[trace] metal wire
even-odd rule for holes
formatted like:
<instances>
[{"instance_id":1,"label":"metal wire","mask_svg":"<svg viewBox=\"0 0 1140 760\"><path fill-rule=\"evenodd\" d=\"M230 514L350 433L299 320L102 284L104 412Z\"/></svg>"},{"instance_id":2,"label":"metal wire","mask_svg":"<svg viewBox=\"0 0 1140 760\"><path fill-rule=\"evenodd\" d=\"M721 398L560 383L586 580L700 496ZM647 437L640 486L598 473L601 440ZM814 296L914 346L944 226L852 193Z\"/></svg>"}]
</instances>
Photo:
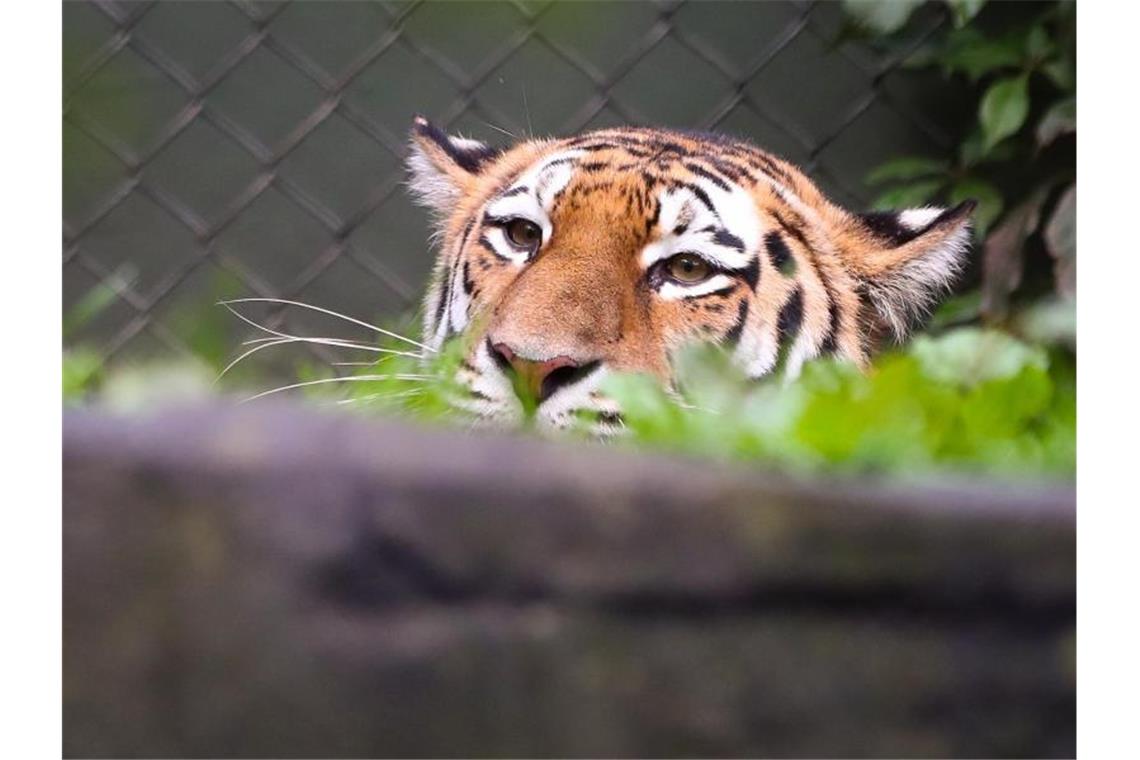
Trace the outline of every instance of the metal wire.
<instances>
[{"instance_id":1,"label":"metal wire","mask_svg":"<svg viewBox=\"0 0 1140 760\"><path fill-rule=\"evenodd\" d=\"M404 136L391 131L344 94L373 63L394 49L409 54L423 69L443 78L458 93L449 106L430 116L446 128L468 118L516 136L530 132L529 114L505 113L484 96L482 87L525 46L537 46L589 82L592 92L554 132L576 133L607 112L630 124L651 124L655 118L617 93L618 84L667 40L704 62L722 79L726 95L690 127L715 129L742 112L768 125L806 155L805 168L828 185L858 200L865 197L860 178L832 170L822 156L873 105L889 108L928 143L944 149L950 141L922 112L883 88L884 78L898 69L900 56L869 64L867 56L851 54L843 45L833 55L839 64L869 78L864 92L847 105L840 119L809 131L772 102L759 102L748 87L803 34L828 44L831 34L822 27L819 3L785 3L790 18L746 64L734 63L705 38L687 28L682 16L686 1L651 4L655 17L646 29L631 30L625 55L604 71L583 52L553 38L541 25L557 3L499 2L519 23L502 34L480 64L467 70L407 27L429 4L421 0L393 5L376 3L366 6L385 30L336 76L329 73L274 24L292 3L271 5L235 0L227 5L240 12L233 23L248 30L203 72L193 73L139 28L160 2L120 3L92 0L86 3L110 23L110 34L77 67L65 85L63 121L109 153L122 166L123 176L79 219L63 220L64 265L112 286L130 315L102 338L103 360L112 360L144 331L173 353L190 350L157 311L206 262L236 278L249 295L304 300L307 289L335 264L347 259L389 296L391 310L414 308L420 286L346 241L401 189ZM134 196L153 203L193 238L196 254L167 268L155 286L144 291L116 276L115 268L89 250L108 217ZM391 158L392 169L357 198L355 211L345 214L282 170L283 164L311 139L315 131L336 115L368 138L377 154ZM255 271L219 246L219 238L272 188L289 202L289 212L309 217L327 234L328 242L312 253L308 265L283 286L270 271ZM202 123L214 129L256 164L255 176L238 186L218 188L230 198L220 213L209 215L152 180L148 168L186 131ZM132 145L78 102L99 73L127 54L171 82L186 101L147 144ZM270 53L319 93L319 99L279 141L269 144L218 106L214 94L256 53ZM919 44L945 21L936 15L914 42ZM270 314L270 325L279 325L285 315Z\"/></svg>"}]
</instances>

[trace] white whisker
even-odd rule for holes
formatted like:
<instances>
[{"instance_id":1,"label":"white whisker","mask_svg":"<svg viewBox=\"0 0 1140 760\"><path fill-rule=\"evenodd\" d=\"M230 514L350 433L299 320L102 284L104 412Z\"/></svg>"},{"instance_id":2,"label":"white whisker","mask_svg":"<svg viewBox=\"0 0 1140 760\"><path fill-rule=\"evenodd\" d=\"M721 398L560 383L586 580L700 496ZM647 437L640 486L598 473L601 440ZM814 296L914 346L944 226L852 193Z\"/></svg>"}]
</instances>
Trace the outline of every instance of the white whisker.
<instances>
[{"instance_id":1,"label":"white whisker","mask_svg":"<svg viewBox=\"0 0 1140 760\"><path fill-rule=\"evenodd\" d=\"M376 393L354 398L338 400L336 405L343 405L357 403L379 399L389 400L392 399L404 398L421 395L426 391L421 388L411 389L411 390L388 394Z\"/></svg>"},{"instance_id":2,"label":"white whisker","mask_svg":"<svg viewBox=\"0 0 1140 760\"><path fill-rule=\"evenodd\" d=\"M496 125L488 121L480 119L485 125L515 140L519 139L516 135L503 128Z\"/></svg>"},{"instance_id":3,"label":"white whisker","mask_svg":"<svg viewBox=\"0 0 1140 760\"><path fill-rule=\"evenodd\" d=\"M262 297L247 298L224 300L217 303L229 308L231 312L238 314L234 309L230 308L231 304L262 302L294 306L307 309L342 319L349 322L366 328L395 339L406 342L426 351L435 353L435 349L407 337L340 313L310 304L283 299Z\"/></svg>"},{"instance_id":4,"label":"white whisker","mask_svg":"<svg viewBox=\"0 0 1140 760\"><path fill-rule=\"evenodd\" d=\"M271 341L277 338L284 338L296 342L305 342L323 345L370 351L377 353L387 353L401 355L419 359L425 358L421 354L373 346L345 339L317 337L297 336L271 328L247 317L223 302L222 305L235 316L248 324L269 334L274 338L259 338L243 341L242 345Z\"/></svg>"},{"instance_id":5,"label":"white whisker","mask_svg":"<svg viewBox=\"0 0 1140 760\"><path fill-rule=\"evenodd\" d=\"M367 345L337 338L295 336L282 333L273 333L279 337L260 338L243 341L241 345L251 345L261 343L271 343L281 339L287 342L301 342L366 351L383 354L403 356L416 359L423 359L423 355L412 352ZM371 364L376 362L365 362L360 364Z\"/></svg>"},{"instance_id":6,"label":"white whisker","mask_svg":"<svg viewBox=\"0 0 1140 760\"><path fill-rule=\"evenodd\" d=\"M235 366L247 357L263 349L291 342L294 340L288 338L270 338L258 340L259 345L243 353L227 365L218 375L214 381L214 385Z\"/></svg>"},{"instance_id":7,"label":"white whisker","mask_svg":"<svg viewBox=\"0 0 1140 760\"><path fill-rule=\"evenodd\" d=\"M293 389L323 384L342 382L360 382L384 380L395 380L418 381L435 379L436 376L427 374L396 373L385 375L363 375L320 379L292 384L265 391L245 399L240 403L246 403L270 395Z\"/></svg>"}]
</instances>

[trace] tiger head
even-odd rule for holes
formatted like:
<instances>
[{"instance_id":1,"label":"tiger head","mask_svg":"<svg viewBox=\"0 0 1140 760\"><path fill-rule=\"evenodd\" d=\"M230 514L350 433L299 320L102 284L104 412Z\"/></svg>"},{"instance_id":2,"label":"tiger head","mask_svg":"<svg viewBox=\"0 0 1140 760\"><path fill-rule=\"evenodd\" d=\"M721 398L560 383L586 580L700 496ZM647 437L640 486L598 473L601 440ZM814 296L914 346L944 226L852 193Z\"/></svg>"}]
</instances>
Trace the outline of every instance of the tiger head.
<instances>
[{"instance_id":1,"label":"tiger head","mask_svg":"<svg viewBox=\"0 0 1140 760\"><path fill-rule=\"evenodd\" d=\"M451 337L463 335L466 354L457 377L465 395L455 403L483 419L512 424L531 411L539 428L566 428L582 413L596 413L597 433L620 426L620 410L598 390L603 376L614 371L649 373L670 387L677 350L696 341L722 344L751 378L780 370L793 379L807 359L831 353L864 367L873 348L886 338L901 339L947 289L961 268L970 238L971 201L949 209L927 207L856 215L833 204L796 167L749 144L719 135L647 128L604 129L565 139L531 139L504 150L446 134L419 116L413 126L409 164L411 189L419 201L435 212L439 252L425 305L424 342L435 350Z\"/></svg>"}]
</instances>

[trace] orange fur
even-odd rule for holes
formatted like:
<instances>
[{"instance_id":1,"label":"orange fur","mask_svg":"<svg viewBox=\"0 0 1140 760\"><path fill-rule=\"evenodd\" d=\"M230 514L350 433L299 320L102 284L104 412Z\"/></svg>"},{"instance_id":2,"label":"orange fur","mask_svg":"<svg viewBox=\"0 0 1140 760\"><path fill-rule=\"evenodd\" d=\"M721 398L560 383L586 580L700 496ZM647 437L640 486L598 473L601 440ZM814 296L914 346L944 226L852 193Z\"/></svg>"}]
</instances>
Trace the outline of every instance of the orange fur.
<instances>
[{"instance_id":1,"label":"orange fur","mask_svg":"<svg viewBox=\"0 0 1140 760\"><path fill-rule=\"evenodd\" d=\"M735 342L738 358L760 375L773 370L777 351L785 354L792 375L805 359L831 352L865 367L875 336L890 329L899 337L951 280L963 256L971 206L863 217L832 204L797 168L746 143L717 136L638 128L607 129L566 139L526 141L502 153L447 136L420 120L413 132L412 187L440 216L441 248L424 327L439 340L461 331L480 344L509 346L513 359L539 362L561 357L578 364L597 362L609 369L650 372L668 383L675 349L691 341ZM715 260L715 279L693 286L661 273L666 257L647 266L643 259L685 244L703 259ZM516 252L489 213L503 207L548 231L534 255ZM664 213L676 215L675 228L662 229ZM689 218L705 220L699 230L683 224Z\"/></svg>"}]
</instances>

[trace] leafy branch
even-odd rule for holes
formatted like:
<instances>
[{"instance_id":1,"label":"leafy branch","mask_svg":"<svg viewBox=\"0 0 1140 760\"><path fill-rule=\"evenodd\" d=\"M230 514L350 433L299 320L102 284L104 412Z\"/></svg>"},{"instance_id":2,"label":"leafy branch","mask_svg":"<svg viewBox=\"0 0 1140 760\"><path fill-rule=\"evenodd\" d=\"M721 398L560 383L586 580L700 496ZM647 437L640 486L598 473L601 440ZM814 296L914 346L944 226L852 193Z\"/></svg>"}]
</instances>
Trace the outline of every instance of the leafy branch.
<instances>
[{"instance_id":1,"label":"leafy branch","mask_svg":"<svg viewBox=\"0 0 1140 760\"><path fill-rule=\"evenodd\" d=\"M874 205L879 208L894 208L975 198L979 203L976 231L982 246L980 311L990 321L1008 317L1011 297L1025 284L1029 248L1043 248L1052 261L1052 290L1066 300L1075 298L1075 139L1076 126L1075 3L1064 1L1047 5L986 3L982 0L946 0L943 4L951 19L932 40L906 57L902 65L911 70L931 69L966 86L974 102L973 116L950 157L902 156L877 167L865 177L868 184L883 188ZM908 0L848 0L844 5L857 27L888 44L901 37L921 3Z\"/></svg>"}]
</instances>

